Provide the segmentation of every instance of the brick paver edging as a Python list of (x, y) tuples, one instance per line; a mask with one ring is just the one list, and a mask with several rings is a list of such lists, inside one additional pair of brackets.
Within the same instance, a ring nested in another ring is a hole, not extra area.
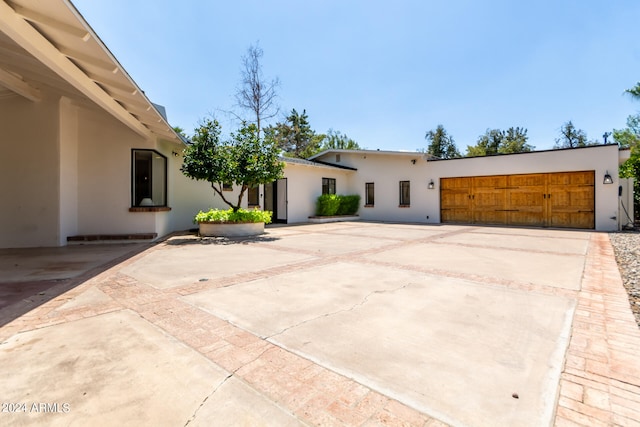
[(556, 413), (555, 426), (640, 426), (640, 332), (631, 311), (607, 233), (592, 233), (586, 260), (581, 290), (578, 294), (577, 306), (572, 325), (572, 334), (560, 383), (560, 392)]

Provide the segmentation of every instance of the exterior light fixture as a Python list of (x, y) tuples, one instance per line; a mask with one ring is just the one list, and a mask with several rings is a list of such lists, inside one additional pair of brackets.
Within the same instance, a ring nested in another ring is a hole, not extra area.
[(412, 159), (411, 162), (411, 163), (415, 165), (416, 163), (416, 159)]
[(435, 184), (433, 180), (432, 178), (428, 184), (428, 189), (433, 189), (435, 188)]
[(613, 179), (611, 175), (607, 171), (604, 176), (603, 183), (606, 184), (613, 184)]

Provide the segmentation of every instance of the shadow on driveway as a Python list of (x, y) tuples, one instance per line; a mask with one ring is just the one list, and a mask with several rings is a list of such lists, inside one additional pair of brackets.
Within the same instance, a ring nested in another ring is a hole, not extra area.
[(128, 243), (126, 244), (107, 244), (73, 245), (64, 247), (0, 249), (0, 326), (3, 326), (37, 307), (70, 290), (110, 268), (142, 252), (155, 243)]

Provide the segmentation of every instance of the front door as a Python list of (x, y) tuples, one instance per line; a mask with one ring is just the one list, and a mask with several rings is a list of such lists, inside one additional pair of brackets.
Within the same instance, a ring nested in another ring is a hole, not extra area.
[(272, 219), (274, 223), (287, 223), (287, 206), (288, 202), (287, 195), (287, 178), (283, 178), (268, 184), (264, 185), (264, 202), (265, 210), (273, 212)]

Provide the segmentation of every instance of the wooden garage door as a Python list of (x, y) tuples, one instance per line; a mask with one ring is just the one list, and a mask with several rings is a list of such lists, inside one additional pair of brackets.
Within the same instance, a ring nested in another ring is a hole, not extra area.
[(595, 193), (594, 188), (594, 171), (545, 174), (505, 175), (475, 177), (441, 178), (441, 219), (443, 223), (452, 222), (463, 223), (584, 228), (594, 228), (595, 215), (594, 210)]

